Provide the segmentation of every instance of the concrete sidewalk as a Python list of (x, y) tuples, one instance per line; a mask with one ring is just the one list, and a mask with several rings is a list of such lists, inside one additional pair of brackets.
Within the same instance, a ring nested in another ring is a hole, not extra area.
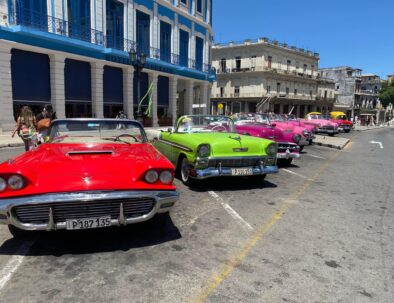
[(24, 146), (24, 143), (23, 143), (21, 138), (17, 135), (16, 134), (14, 138), (12, 138), (10, 134), (6, 135), (3, 133), (4, 134), (0, 135), (0, 148), (11, 147), (15, 147)]
[(316, 135), (316, 137), (313, 141), (313, 144), (321, 146), (330, 147), (328, 148), (342, 149), (347, 145), (350, 140), (351, 139), (334, 136), (330, 136)]
[(387, 125), (371, 126), (364, 126), (356, 125), (354, 128), (355, 131), (366, 131), (376, 129), (389, 127), (391, 127)]

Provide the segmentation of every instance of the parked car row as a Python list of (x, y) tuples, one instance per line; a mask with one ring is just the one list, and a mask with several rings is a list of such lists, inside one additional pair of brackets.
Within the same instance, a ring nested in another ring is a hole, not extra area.
[(51, 231), (62, 229), (73, 230), (125, 225), (149, 220), (162, 221), (180, 197), (172, 180), (177, 176), (187, 185), (191, 186), (203, 179), (219, 177), (247, 177), (259, 182), (269, 174), (278, 173), (277, 161), (289, 165), (293, 158), (299, 158), (302, 147), (311, 142), (318, 127), (290, 116), (259, 114), (239, 114), (234, 117), (201, 115), (180, 116), (174, 128), (163, 131), (153, 143), (149, 142), (141, 124), (135, 121), (124, 119), (61, 119), (53, 121), (47, 142), (34, 149), (0, 164), (0, 223), (8, 225), (10, 232), (15, 236), (23, 235), (27, 231), (47, 230)]

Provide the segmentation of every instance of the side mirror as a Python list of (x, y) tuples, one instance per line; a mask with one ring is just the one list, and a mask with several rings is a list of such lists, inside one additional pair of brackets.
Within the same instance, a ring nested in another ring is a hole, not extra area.
[(173, 128), (169, 128), (166, 130), (170, 133), (174, 132), (173, 131)]
[(152, 143), (156, 143), (159, 139), (156, 137), (155, 137), (152, 139)]

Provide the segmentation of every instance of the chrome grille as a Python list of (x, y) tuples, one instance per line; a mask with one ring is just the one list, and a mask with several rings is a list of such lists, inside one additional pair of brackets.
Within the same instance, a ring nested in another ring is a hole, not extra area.
[(209, 162), (208, 166), (211, 167), (217, 167), (220, 165), (223, 167), (241, 167), (258, 166), (263, 159), (264, 158), (258, 157), (234, 157), (230, 158), (217, 158), (209, 159)]
[(334, 127), (329, 125), (324, 126), (320, 127), (325, 130), (334, 130)]
[(286, 150), (289, 150), (291, 152), (296, 151), (300, 150), (299, 149), (298, 145), (290, 143), (278, 143), (278, 152), (282, 152), (280, 153), (286, 152)]
[(155, 204), (155, 200), (151, 198), (128, 198), (117, 201), (118, 200), (102, 200), (82, 202), (83, 201), (71, 202), (64, 202), (48, 203), (16, 206), (12, 208), (12, 213), (19, 221), (23, 223), (39, 224), (48, 223), (49, 209), (52, 208), (54, 223), (64, 222), (70, 219), (75, 219), (106, 216), (110, 215), (112, 219), (118, 219), (120, 215), (120, 204), (123, 203), (124, 216), (126, 219), (138, 217), (145, 215), (151, 212)]

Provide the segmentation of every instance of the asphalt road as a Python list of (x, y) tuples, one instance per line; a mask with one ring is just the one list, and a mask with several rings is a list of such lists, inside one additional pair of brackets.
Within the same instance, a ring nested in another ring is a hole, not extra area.
[[(279, 174), (270, 176), (262, 183), (251, 182), (247, 179), (219, 179), (201, 183), (198, 188), (190, 189), (176, 181), (181, 197), (164, 228), (158, 231), (145, 223), (128, 227), (79, 232), (61, 232), (37, 234), (26, 242), (13, 239), (5, 226), (0, 226), (0, 302), (227, 302), (394, 302), (394, 167), (392, 153), (394, 149), (394, 127), (363, 132), (351, 133), (352, 140), (344, 150), (340, 151), (318, 146), (307, 146), (302, 158), (287, 169), (281, 169)], [(0, 154), (1, 161), (16, 153), (21, 149), (1, 149)], [(383, 149), (377, 144), (370, 144), (370, 140), (382, 142)]]

